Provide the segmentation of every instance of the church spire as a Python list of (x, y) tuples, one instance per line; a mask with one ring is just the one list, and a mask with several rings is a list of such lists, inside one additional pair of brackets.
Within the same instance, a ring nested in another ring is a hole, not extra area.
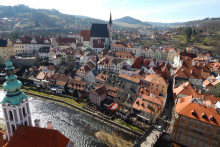
[(109, 25), (112, 25), (112, 20), (111, 11), (110, 14)]

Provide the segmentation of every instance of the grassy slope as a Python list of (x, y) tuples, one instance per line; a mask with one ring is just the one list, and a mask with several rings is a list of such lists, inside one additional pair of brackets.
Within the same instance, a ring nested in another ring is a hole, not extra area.
[[(81, 107), (85, 105), (86, 104), (82, 102), (80, 103), (79, 103), (74, 100), (73, 99), (64, 97), (52, 95), (41, 92), (34, 91), (32, 90), (28, 90), (29, 94), (30, 93), (36, 94), (49, 97), (55, 99), (64, 101), (79, 107)], [(27, 90), (22, 90), (25, 91)]]

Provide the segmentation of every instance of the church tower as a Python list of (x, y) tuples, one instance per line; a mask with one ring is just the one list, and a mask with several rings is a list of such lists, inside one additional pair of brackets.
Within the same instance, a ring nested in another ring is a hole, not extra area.
[(112, 40), (113, 33), (112, 30), (113, 32), (112, 28), (113, 30), (112, 25), (112, 20), (111, 11), (110, 13), (109, 26), (109, 39), (110, 43), (109, 41), (110, 48), (111, 50)]
[(6, 94), (2, 102), (2, 107), (5, 120), (8, 137), (9, 139), (12, 137), (13, 133), (18, 127), (20, 125), (25, 125), (32, 126), (31, 118), (28, 100), (28, 96), (26, 95), (21, 91), (20, 91), (22, 84), (18, 79), (17, 81), (17, 77), (18, 76), (14, 75), (14, 68), (11, 61), (10, 63), (9, 59), (5, 64), (6, 66), (5, 71), (6, 69), (6, 81), (3, 85), (3, 88), (6, 92)]

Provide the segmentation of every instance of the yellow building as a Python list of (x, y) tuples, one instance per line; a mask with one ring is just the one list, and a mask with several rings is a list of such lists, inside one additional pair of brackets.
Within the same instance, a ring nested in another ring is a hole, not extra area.
[(202, 94), (200, 98), (196, 98), (192, 96), (182, 97), (184, 98), (179, 98), (174, 111), (173, 117), (171, 121), (170, 130), (173, 141), (174, 141), (182, 145), (192, 147), (219, 147), (220, 145), (220, 103), (219, 98), (208, 95), (202, 96)]
[(8, 39), (9, 40), (0, 39), (0, 64), (4, 64), (8, 59), (9, 58), (14, 55), (13, 52), (13, 47), (12, 42)]
[(155, 91), (157, 91), (161, 93), (166, 95), (167, 93), (168, 84), (167, 83), (164, 78), (158, 75), (154, 74), (150, 74), (146, 75), (146, 76), (143, 82), (144, 85), (145, 83), (151, 87), (149, 88)]
[(171, 49), (173, 50), (169, 50), (168, 53), (167, 57), (167, 61), (174, 61), (174, 57), (177, 56), (177, 51), (176, 53), (175, 49)]

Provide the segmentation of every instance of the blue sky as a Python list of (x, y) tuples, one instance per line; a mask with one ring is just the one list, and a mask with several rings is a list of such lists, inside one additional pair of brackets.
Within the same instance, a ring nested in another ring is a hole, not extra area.
[(50, 9), (54, 8), (65, 14), (82, 15), (105, 20), (109, 20), (109, 13), (111, 9), (113, 19), (120, 18), (126, 16), (130, 16), (139, 19), (143, 21), (166, 22), (180, 22), (192, 20), (201, 19), (208, 17), (220, 17), (220, 0), (62, 0), (58, 1), (54, 0), (1, 0), (0, 5), (12, 5), (23, 4), (28, 6), (32, 8), (43, 8)]

